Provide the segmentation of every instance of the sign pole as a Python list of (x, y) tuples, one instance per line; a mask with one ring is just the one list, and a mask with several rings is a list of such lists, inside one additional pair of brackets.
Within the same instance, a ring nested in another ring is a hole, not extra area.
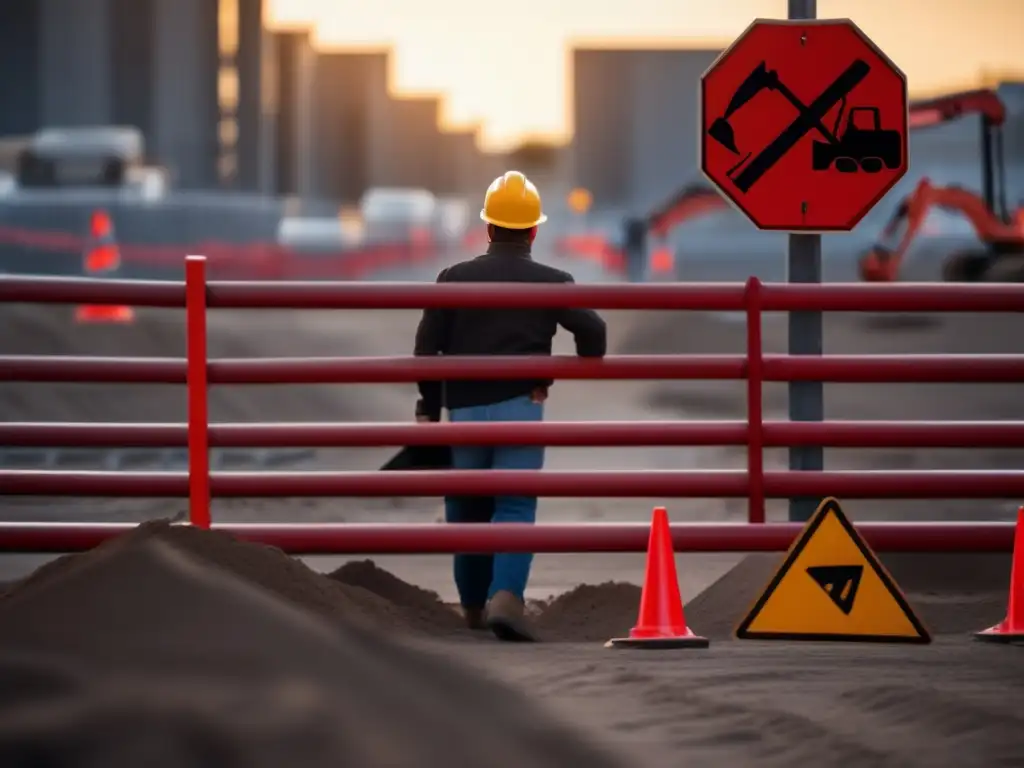
[[(789, 283), (822, 283), (821, 235), (789, 234), (788, 239), (787, 270)], [(790, 355), (823, 355), (822, 312), (790, 312), (788, 318), (788, 351)], [(788, 383), (789, 417), (791, 421), (824, 421), (823, 386), (822, 382), (798, 381)], [(824, 466), (823, 449), (819, 446), (799, 446), (789, 448), (789, 468), (793, 471), (822, 471)], [(796, 498), (789, 501), (789, 521), (806, 522), (814, 514), (820, 500), (811, 498)], [(788, 19), (793, 20), (816, 19), (816, 0), (788, 0)]]
[[(908, 171), (908, 100), (906, 75), (849, 19), (817, 19), (816, 0), (788, 0), (788, 19), (755, 19), (702, 76), (699, 98), (701, 171), (723, 197), (762, 231), (787, 232), (787, 283), (811, 287), (822, 284), (822, 234), (851, 231)], [(793, 357), (823, 355), (823, 313), (805, 311), (788, 313), (788, 353)], [(824, 423), (823, 385), (821, 381), (788, 383), (789, 421)], [(819, 445), (788, 449), (790, 472), (819, 473), (824, 469), (824, 449)], [(792, 522), (805, 523), (818, 507), (819, 498), (789, 499), (788, 517)], [(855, 113), (875, 116), (871, 125), (852, 125)], [(766, 91), (775, 91), (773, 99), (760, 97)], [(783, 99), (792, 107), (780, 114)], [(780, 128), (786, 114), (792, 121)]]

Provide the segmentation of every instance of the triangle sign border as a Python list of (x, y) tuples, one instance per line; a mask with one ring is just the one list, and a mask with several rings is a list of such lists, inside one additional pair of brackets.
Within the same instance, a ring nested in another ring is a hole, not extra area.
[[(772, 578), (736, 629), (734, 635), (738, 640), (777, 640), (829, 642), (928, 644), (932, 641), (931, 635), (919, 618), (885, 567), (863, 539), (843, 512), (837, 499), (829, 497), (822, 500), (814, 514), (789, 549), (783, 562), (778, 568)], [(909, 621), (917, 634), (912, 636), (823, 634), (811, 633), (751, 632), (750, 627), (793, 566), (829, 514), (834, 516)]]

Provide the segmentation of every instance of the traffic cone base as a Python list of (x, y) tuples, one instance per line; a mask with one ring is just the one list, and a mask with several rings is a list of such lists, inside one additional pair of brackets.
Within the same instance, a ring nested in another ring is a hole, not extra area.
[(1014, 538), (1014, 544), (1011, 565), (1008, 603), (1006, 616), (1002, 622), (974, 635), (977, 640), (989, 642), (1008, 644), (1024, 643), (1024, 506), (1018, 512)]
[(640, 638), (627, 637), (623, 638), (614, 638), (606, 642), (605, 647), (610, 648), (637, 648), (657, 650), (664, 649), (699, 648), (708, 648), (711, 644), (707, 638), (696, 635), (689, 631), (686, 635), (674, 637)]
[(630, 632), (628, 637), (611, 639), (604, 646), (610, 648), (644, 648), (648, 649), (707, 648), (711, 644), (707, 638), (696, 635), (686, 625), (678, 582), (667, 512), (663, 507), (654, 510), (649, 541), (644, 583), (641, 597), (637, 624)]
[(92, 305), (84, 305), (77, 308), (75, 316), (77, 322), (82, 323), (131, 323), (135, 317), (134, 311), (130, 306)]
[(1024, 644), (1024, 629), (1012, 630), (1005, 621), (987, 629), (974, 634), (975, 639), (986, 642), (1002, 644)]

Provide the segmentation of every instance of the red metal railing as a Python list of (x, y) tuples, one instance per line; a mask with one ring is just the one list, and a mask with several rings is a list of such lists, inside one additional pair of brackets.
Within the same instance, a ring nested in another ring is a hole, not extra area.
[[(1024, 355), (789, 357), (762, 353), (761, 316), (766, 311), (1024, 312), (1024, 285), (763, 285), (753, 278), (744, 285), (592, 285), (550, 286), (206, 282), (205, 259), (189, 257), (185, 283), (19, 278), (0, 279), (0, 301), (127, 304), (187, 309), (188, 360), (0, 356), (3, 379), (18, 381), (59, 381), (188, 383), (188, 424), (0, 424), (0, 446), (189, 446), (188, 473), (0, 471), (0, 494), (21, 495), (190, 497), (191, 523), (208, 527), (210, 496), (423, 496), (525, 493), (541, 496), (679, 497), (748, 497), (750, 523), (764, 523), (765, 498), (838, 496), (846, 498), (1024, 498), (1024, 471), (765, 472), (762, 449), (775, 446), (876, 447), (892, 446), (1024, 448), (1024, 422), (845, 422), (799, 423), (763, 421), (762, 384), (766, 381), (819, 380), (830, 382), (1024, 382)], [(611, 356), (601, 361), (572, 358), (392, 358), (207, 360), (207, 308), (414, 309), (429, 307), (566, 307), (616, 309), (744, 311), (748, 320), (745, 355), (689, 356)], [(216, 384), (412, 382), (421, 379), (497, 379), (512, 376), (566, 379), (682, 378), (747, 380), (748, 418), (744, 421), (606, 423), (475, 424), (208, 424), (207, 387)], [(370, 446), (415, 444), (542, 444), (555, 446), (748, 445), (747, 471), (537, 472), (492, 471), (210, 473), (208, 455), (210, 446)], [(646, 525), (507, 526), (274, 526), (216, 526), (296, 552), (529, 551), (642, 551), (646, 544)], [(958, 524), (866, 524), (860, 527), (878, 549), (1010, 549), (1011, 524)], [(672, 527), (677, 548), (702, 551), (785, 549), (799, 529), (791, 525), (689, 525)], [(126, 529), (118, 525), (0, 523), (0, 550), (77, 550)]]

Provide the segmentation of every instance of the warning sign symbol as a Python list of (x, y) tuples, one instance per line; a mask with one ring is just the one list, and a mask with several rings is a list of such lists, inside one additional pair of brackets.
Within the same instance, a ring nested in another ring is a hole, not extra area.
[(863, 566), (812, 566), (807, 568), (807, 572), (825, 591), (841, 611), (847, 615), (851, 613), (863, 572)]
[(791, 547), (779, 569), (736, 631), (736, 638), (789, 640), (930, 643), (931, 637), (891, 577), (842, 511), (837, 499), (824, 500)]

